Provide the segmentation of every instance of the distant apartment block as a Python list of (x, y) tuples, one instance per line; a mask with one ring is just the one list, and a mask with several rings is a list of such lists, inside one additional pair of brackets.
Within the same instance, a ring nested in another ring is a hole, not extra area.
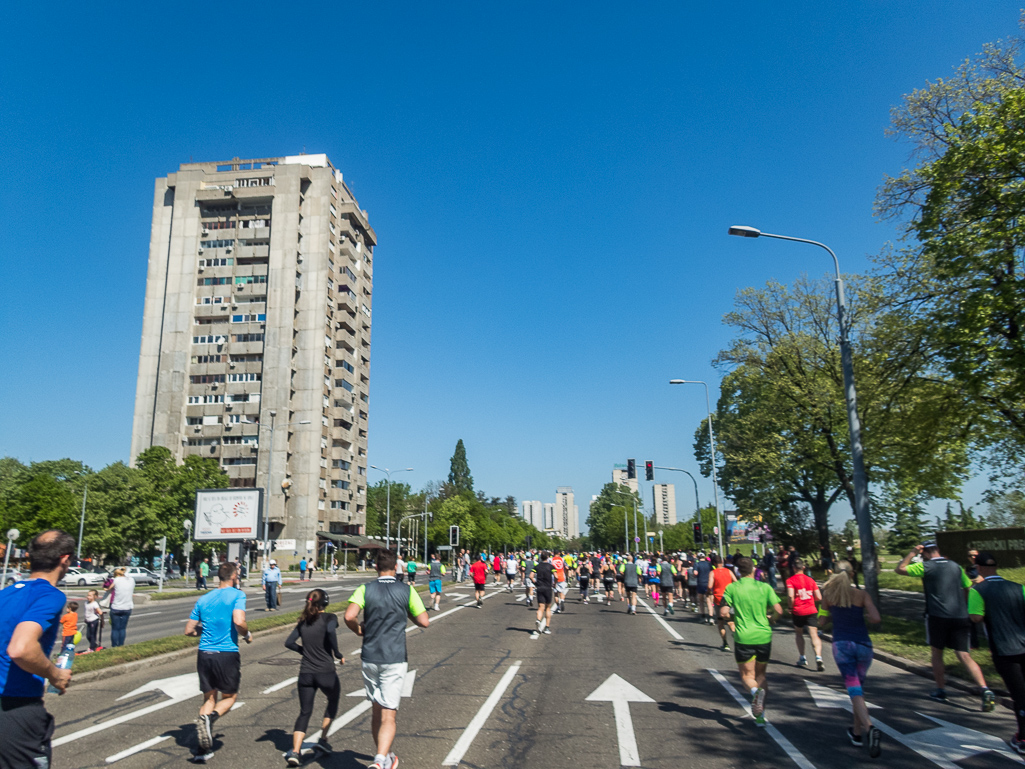
[(543, 506), (541, 501), (521, 501), (521, 516), (525, 523), (531, 525), (540, 530), (544, 530), (543, 511)]
[(638, 492), (638, 478), (627, 478), (627, 470), (619, 468), (614, 468), (612, 472), (612, 482), (619, 485), (627, 486), (633, 494)]
[(299, 550), (320, 531), (364, 534), (365, 520), (374, 232), (340, 173), (323, 154), (180, 165), (178, 171), (156, 180), (132, 444), (132, 458), (150, 446), (167, 446), (179, 462), (188, 454), (215, 458), (231, 478), (232, 487), (264, 487), (272, 538), (296, 539)]
[(548, 533), (556, 533), (555, 518), (555, 503), (543, 503), (543, 525), (542, 530)]
[(673, 484), (664, 483), (662, 484), (654, 484), (652, 488), (653, 506), (658, 522), (663, 526), (671, 526), (677, 524), (677, 518), (675, 494), (675, 488)]
[(557, 534), (566, 539), (574, 539), (580, 535), (579, 514), (578, 506), (574, 502), (574, 493), (572, 487), (558, 487), (556, 494), (554, 527)]

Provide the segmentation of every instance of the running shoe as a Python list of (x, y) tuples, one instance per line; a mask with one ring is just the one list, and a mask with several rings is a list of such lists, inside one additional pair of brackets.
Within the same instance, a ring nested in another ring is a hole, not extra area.
[(194, 754), (191, 756), (190, 761), (195, 764), (206, 764), (208, 760), (214, 756), (214, 752), (205, 752), (207, 753)]
[(535, 632), (539, 634), (541, 633), (543, 629), (542, 625), (541, 620), (536, 620), (535, 622), (536, 630)]
[(763, 714), (766, 692), (764, 688), (758, 688), (752, 697), (752, 712), (756, 717)]
[(802, 668), (808, 668), (808, 664), (807, 660), (805, 656), (800, 656), (797, 663), (797, 667)]
[(288, 750), (284, 755), (285, 760), (287, 766), (293, 767), (297, 767), (301, 764), (301, 759), (299, 755), (293, 750)]
[(397, 756), (393, 753), (389, 753), (387, 757), (388, 759), (388, 769), (398, 769), (399, 761)]
[(211, 726), (211, 720), (209, 715), (200, 715), (196, 720), (197, 733), (198, 743), (201, 754), (207, 753), (212, 749), (213, 738)]
[(542, 633), (548, 635), (552, 634), (552, 632), (549, 627), (545, 627)]
[(722, 652), (727, 652), (731, 651), (730, 647), (728, 643), (724, 643), (721, 648)]
[(851, 744), (857, 747), (861, 747), (865, 744), (861, 735), (856, 735), (851, 727), (847, 727), (847, 735)]
[(948, 699), (945, 690), (941, 688), (938, 688), (930, 693), (929, 696), (932, 699), (939, 702), (947, 702)]
[(760, 713), (754, 717), (754, 721), (756, 726), (762, 728), (766, 727), (766, 721), (763, 713)]
[(673, 605), (669, 605), (667, 608), (668, 608), (669, 612), (671, 615), (675, 615), (675, 613)]
[(1019, 734), (1017, 733), (1008, 741), (1008, 745), (1015, 751), (1020, 754), (1025, 754), (1025, 741), (1019, 740)]
[(819, 672), (825, 672), (825, 666), (822, 658), (817, 656), (816, 660), (817, 670)]
[(865, 742), (869, 757), (873, 759), (877, 758), (881, 753), (881, 733), (876, 727), (870, 727), (866, 736)]
[(991, 712), (995, 709), (996, 703), (996, 699), (994, 693), (988, 688), (983, 691), (981, 697), (982, 702), (981, 709), (984, 712)]

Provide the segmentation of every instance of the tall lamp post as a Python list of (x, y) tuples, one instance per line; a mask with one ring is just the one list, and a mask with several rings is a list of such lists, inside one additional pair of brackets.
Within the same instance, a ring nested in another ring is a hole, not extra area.
[[(267, 493), (267, 499), (263, 516), (263, 567), (267, 568), (270, 548), (269, 543), (269, 509), (273, 487), (272, 483), (273, 463), (274, 437), (276, 410), (269, 410), (271, 419), (270, 430), (270, 444), (268, 448)], [(295, 425), (306, 425), (311, 424), (311, 419), (285, 423), (283, 427)], [(254, 470), (254, 481), (257, 477), (258, 466)], [(258, 436), (263, 427), (262, 422), (258, 428)], [(258, 445), (257, 462), (259, 458), (259, 447)], [(245, 423), (252, 424), (247, 420)]]
[(20, 535), (20, 530), (13, 528), (7, 531), (7, 546), (5, 551), (2, 580), (0, 578), (0, 589), (7, 588), (7, 576), (10, 554), (13, 543)]
[(386, 468), (381, 468), (370, 464), (370, 468), (383, 472), (387, 475), (386, 496), (386, 549), (390, 549), (390, 494), (391, 472), (403, 472), (414, 471), (411, 467), (403, 469), (392, 471)]
[(837, 315), (840, 331), (840, 345), (845, 399), (851, 444), (852, 466), (852, 481), (854, 498), (855, 516), (858, 524), (862, 553), (862, 564), (866, 588), (875, 602), (879, 602), (877, 573), (875, 558), (875, 547), (868, 502), (867, 478), (865, 471), (859, 418), (857, 412), (857, 403), (853, 369), (852, 354), (849, 341), (844, 288), (837, 256), (829, 247), (818, 241), (788, 236), (765, 233), (751, 226), (730, 226), (728, 235), (750, 238), (764, 237), (814, 245), (826, 250), (833, 259), (835, 270), (835, 288), (837, 303)]
[(672, 379), (669, 384), (700, 384), (704, 386), (706, 397), (706, 408), (708, 416), (708, 424), (711, 455), (711, 474), (714, 492), (716, 512), (716, 521), (718, 532), (716, 539), (718, 556), (723, 557), (722, 540), (725, 533), (722, 523), (716, 472), (716, 453), (710, 405), (709, 389), (706, 382), (699, 380)]

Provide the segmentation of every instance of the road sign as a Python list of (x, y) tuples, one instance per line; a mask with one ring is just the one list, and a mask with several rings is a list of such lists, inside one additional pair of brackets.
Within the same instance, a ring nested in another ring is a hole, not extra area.
[(437, 546), (436, 550), (441, 551), (450, 551), (453, 549), (451, 545), (439, 545), (441, 546)]
[(655, 703), (653, 699), (639, 690), (617, 675), (613, 673), (608, 679), (585, 699), (594, 702), (612, 702), (619, 746), (620, 766), (641, 766), (629, 705), (630, 702)]
[(639, 537), (635, 537), (634, 540), (635, 543), (639, 543), (640, 542), (640, 538)]

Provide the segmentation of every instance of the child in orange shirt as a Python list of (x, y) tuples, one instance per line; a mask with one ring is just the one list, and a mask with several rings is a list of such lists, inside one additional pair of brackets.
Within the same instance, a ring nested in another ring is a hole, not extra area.
[(63, 638), (62, 647), (74, 643), (74, 637), (77, 631), (78, 623), (78, 617), (77, 612), (79, 605), (76, 601), (68, 602), (67, 609), (67, 613), (61, 617), (61, 623), (63, 631)]

